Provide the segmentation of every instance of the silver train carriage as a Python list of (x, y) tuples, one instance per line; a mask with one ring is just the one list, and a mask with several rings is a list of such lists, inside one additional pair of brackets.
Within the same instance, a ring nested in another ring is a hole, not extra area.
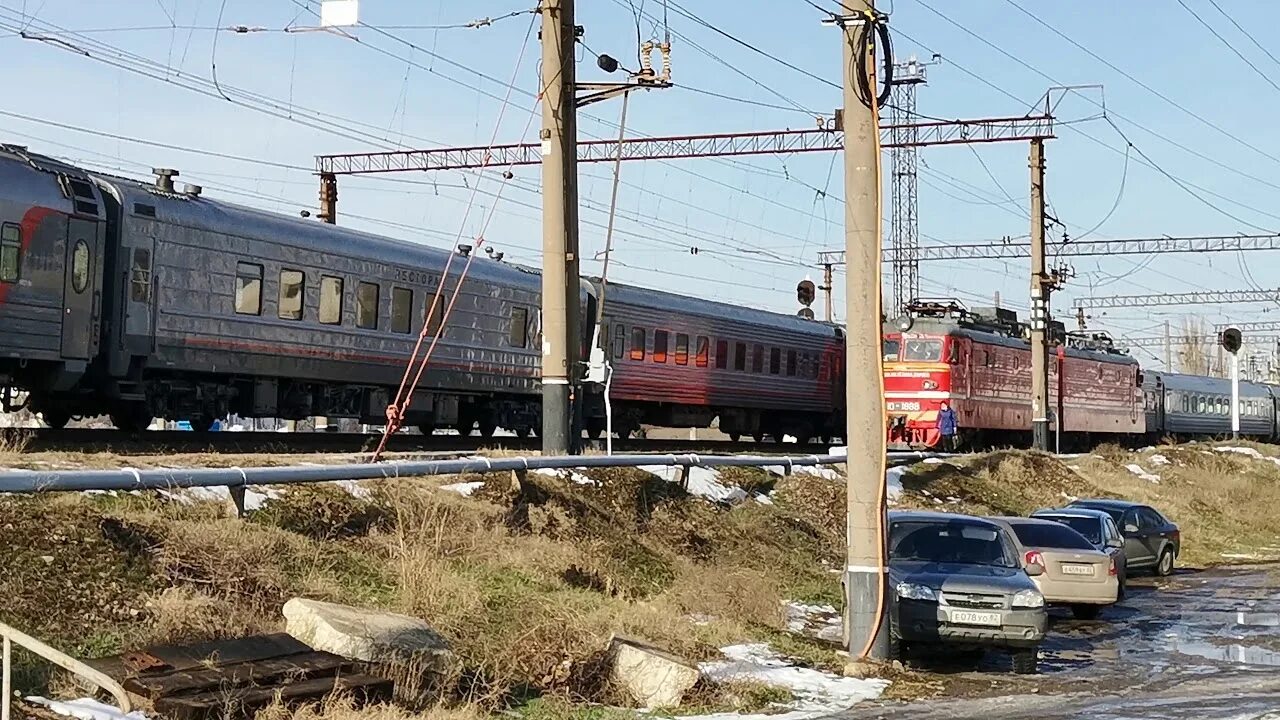
[[(1165, 437), (1180, 439), (1205, 438), (1229, 436), (1231, 432), (1231, 383), (1230, 379), (1153, 371), (1147, 371), (1144, 376), (1143, 390), (1148, 432), (1156, 438)], [(1276, 439), (1277, 399), (1280, 395), (1275, 386), (1240, 380), (1240, 436), (1260, 440)]]

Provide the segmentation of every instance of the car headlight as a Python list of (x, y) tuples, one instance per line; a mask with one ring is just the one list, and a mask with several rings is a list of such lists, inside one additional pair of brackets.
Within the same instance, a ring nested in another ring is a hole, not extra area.
[(1045, 603), (1043, 595), (1039, 592), (1035, 590), (1028, 589), (1020, 591), (1013, 596), (1012, 603), (1013, 608), (1043, 608)]
[(903, 582), (897, 585), (896, 590), (898, 598), (903, 599), (936, 602), (936, 596), (934, 590), (924, 585)]

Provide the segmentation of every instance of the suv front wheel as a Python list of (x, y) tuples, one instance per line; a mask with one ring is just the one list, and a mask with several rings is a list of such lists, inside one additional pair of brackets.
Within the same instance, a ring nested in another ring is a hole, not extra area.
[(1038, 650), (1034, 648), (1030, 649), (1021, 649), (1012, 651), (1012, 657), (1013, 671), (1018, 674), (1036, 674), (1038, 667)]

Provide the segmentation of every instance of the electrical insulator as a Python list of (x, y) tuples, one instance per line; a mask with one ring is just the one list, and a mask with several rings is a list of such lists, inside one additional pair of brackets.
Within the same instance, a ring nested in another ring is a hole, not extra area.
[(668, 84), (671, 80), (671, 47), (669, 42), (665, 42), (659, 45), (659, 49), (662, 57), (662, 73), (659, 80)]
[(641, 64), (640, 75), (644, 77), (652, 77), (654, 73), (652, 66), (651, 54), (655, 44), (651, 41), (645, 41), (641, 46)]

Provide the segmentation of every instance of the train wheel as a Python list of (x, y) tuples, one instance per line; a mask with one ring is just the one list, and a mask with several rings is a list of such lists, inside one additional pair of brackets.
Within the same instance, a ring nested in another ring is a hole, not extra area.
[(188, 420), (193, 431), (198, 432), (207, 432), (211, 431), (216, 419), (210, 415), (194, 415)]
[(43, 423), (48, 427), (52, 429), (61, 429), (65, 427), (70, 419), (70, 414), (63, 411), (50, 410), (40, 412)]
[(765, 434), (761, 431), (757, 431), (752, 434), (753, 441), (758, 444), (762, 444), (764, 440)]
[(596, 419), (588, 419), (586, 425), (586, 430), (589, 437), (594, 440), (598, 440), (603, 436), (605, 429), (605, 424), (602, 420)]
[(479, 425), (479, 433), (485, 438), (490, 438), (494, 436), (497, 427), (496, 423), (488, 422), (481, 422)]
[(520, 427), (515, 429), (515, 433), (517, 437), (521, 439), (525, 439), (529, 438), (532, 432), (531, 428), (527, 427)]
[(145, 431), (153, 419), (149, 409), (143, 404), (131, 404), (120, 408), (110, 414), (110, 418), (114, 426), (118, 429), (125, 432), (134, 433)]
[(460, 421), (454, 426), (460, 436), (467, 437), (471, 435), (475, 424), (474, 420), (470, 422)]
[(433, 434), (435, 429), (434, 425), (430, 423), (423, 423), (418, 426), (419, 431), (425, 436), (429, 436)]
[(735, 443), (740, 441), (741, 436), (736, 433), (729, 433), (728, 436), (730, 441)]

